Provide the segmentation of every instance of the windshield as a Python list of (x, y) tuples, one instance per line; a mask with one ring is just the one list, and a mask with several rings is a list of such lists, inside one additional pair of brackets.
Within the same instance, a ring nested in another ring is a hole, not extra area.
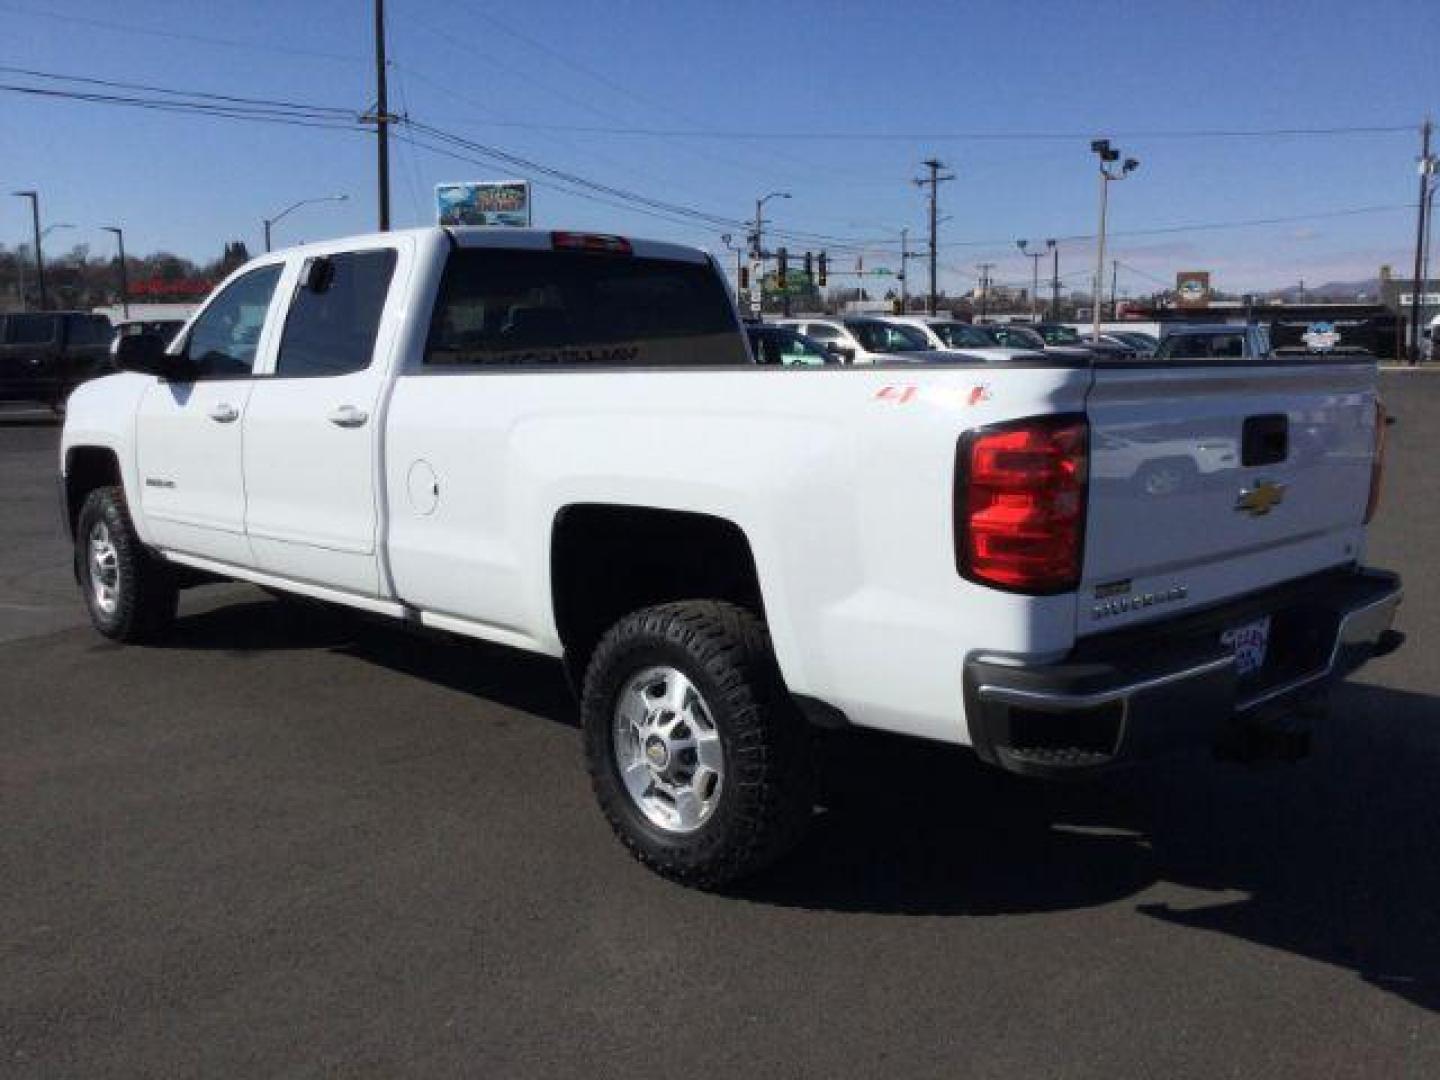
[(751, 328), (749, 332), (752, 350), (758, 363), (772, 365), (820, 365), (833, 362), (833, 358), (816, 343), (793, 331), (769, 327), (763, 328)]
[(847, 322), (846, 327), (859, 341), (866, 351), (877, 353), (897, 353), (923, 351), (929, 348), (928, 342), (923, 333), (915, 329), (873, 321)]
[(1035, 331), (1025, 327), (1014, 326), (990, 327), (989, 332), (1005, 347), (1042, 350), (1047, 342)]
[(1078, 332), (1070, 327), (1060, 326), (1044, 326), (1038, 331), (1047, 345), (1066, 345), (1078, 343), (1080, 339)]
[(950, 348), (993, 348), (996, 343), (995, 339), (983, 331), (970, 325), (956, 322), (942, 323), (929, 324), (934, 333)]

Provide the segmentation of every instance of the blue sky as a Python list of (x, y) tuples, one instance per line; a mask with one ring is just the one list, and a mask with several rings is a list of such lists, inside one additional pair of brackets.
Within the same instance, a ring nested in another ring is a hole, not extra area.
[[(936, 154), (958, 175), (942, 188), (942, 282), (952, 289), (969, 285), (980, 261), (997, 262), (997, 281), (1029, 279), (1013, 240), (1093, 233), (1097, 186), (1088, 139), (1105, 134), (1143, 162), (1138, 174), (1112, 189), (1111, 220), (1122, 291), (1146, 292), (1181, 269), (1211, 269), (1220, 288), (1239, 290), (1372, 276), (1384, 261), (1405, 273), (1412, 241), (1419, 121), (1440, 104), (1440, 3), (1337, 0), (1228, 3), (891, 3), (617, 0), (606, 2), (389, 0), (392, 108), (446, 130), (606, 184), (733, 219), (750, 216), (756, 195), (783, 188), (794, 198), (769, 203), (766, 215), (783, 228), (830, 235), (837, 266), (865, 247), (868, 266), (888, 265), (901, 227), (918, 243), (926, 225), (918, 162)], [(373, 139), (363, 134), (188, 117), (5, 94), (0, 107), (0, 185), (40, 189), (47, 221), (75, 224), (46, 241), (51, 252), (81, 241), (102, 252), (111, 240), (98, 225), (123, 224), (131, 252), (166, 249), (210, 259), (232, 238), (260, 248), (260, 219), (298, 198), (345, 191), (350, 202), (304, 208), (277, 228), (277, 244), (370, 230), (375, 225)], [(369, 0), (158, 0), (120, 5), (103, 0), (0, 0), (0, 65), (364, 110), (373, 96)], [(542, 188), (535, 193), (537, 224), (662, 236), (721, 250), (719, 226), (657, 219)], [(393, 150), (394, 223), (430, 223), (433, 184), (444, 180), (512, 178), (517, 169), (456, 161), (399, 142)], [(1399, 126), (1404, 132), (1316, 137), (1174, 138), (1176, 131)], [(1259, 227), (1144, 234), (1144, 230), (1347, 211), (1391, 208)], [(1063, 242), (1060, 272), (1081, 288), (1093, 262), (1093, 240)], [(0, 243), (28, 238), (27, 203), (0, 199)]]

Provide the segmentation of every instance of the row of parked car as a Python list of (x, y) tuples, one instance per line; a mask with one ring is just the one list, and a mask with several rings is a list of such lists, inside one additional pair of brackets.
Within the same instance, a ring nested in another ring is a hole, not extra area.
[(1118, 332), (1086, 337), (1064, 324), (973, 324), (942, 316), (864, 316), (791, 318), (746, 324), (756, 362), (764, 364), (853, 364), (968, 360), (994, 363), (1058, 358), (1130, 360), (1154, 358), (1160, 344), (1157, 338), (1138, 332)]
[(157, 334), (167, 342), (184, 326), (181, 320), (128, 320), (115, 325), (103, 314), (81, 311), (21, 312), (0, 314), (0, 401), (42, 404), (61, 416), (70, 392), (83, 381), (114, 371), (113, 355), (121, 337), (144, 333)]

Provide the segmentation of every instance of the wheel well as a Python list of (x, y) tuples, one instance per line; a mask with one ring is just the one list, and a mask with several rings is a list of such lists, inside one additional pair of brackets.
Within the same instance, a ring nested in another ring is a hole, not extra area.
[(629, 612), (663, 602), (688, 599), (728, 600), (765, 617), (753, 555), (743, 531), (730, 521), (710, 515), (642, 507), (584, 504), (566, 507), (557, 514), (552, 535), (551, 566), (552, 596), (556, 623), (565, 652), (567, 669), (577, 688), (590, 654), (606, 630)]
[(122, 481), (118, 460), (114, 452), (107, 448), (83, 446), (71, 448), (67, 453), (65, 475), (65, 488), (67, 523), (72, 537), (80, 510), (90, 492), (100, 487), (121, 485)]

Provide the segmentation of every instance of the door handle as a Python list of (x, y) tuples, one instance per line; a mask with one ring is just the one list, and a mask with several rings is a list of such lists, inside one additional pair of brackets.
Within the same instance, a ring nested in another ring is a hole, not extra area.
[(211, 407), (208, 414), (213, 420), (223, 423), (230, 423), (239, 418), (239, 410), (234, 406), (226, 402), (221, 402)]
[(334, 424), (341, 427), (350, 428), (362, 426), (368, 420), (368, 414), (363, 410), (353, 405), (346, 404), (338, 407), (330, 413), (328, 419)]

